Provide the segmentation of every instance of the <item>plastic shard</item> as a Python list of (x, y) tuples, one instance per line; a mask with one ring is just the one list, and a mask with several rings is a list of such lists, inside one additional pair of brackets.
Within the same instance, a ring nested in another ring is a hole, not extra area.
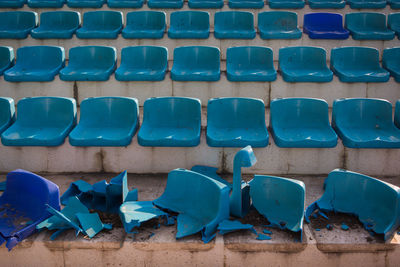
[(267, 235), (260, 233), (259, 233), (256, 239), (259, 240), (271, 240), (271, 237)]
[(219, 233), (222, 235), (236, 231), (243, 230), (250, 230), (253, 232), (255, 232), (254, 226), (250, 224), (244, 224), (239, 221), (235, 220), (234, 221), (230, 220), (223, 220), (218, 226)]

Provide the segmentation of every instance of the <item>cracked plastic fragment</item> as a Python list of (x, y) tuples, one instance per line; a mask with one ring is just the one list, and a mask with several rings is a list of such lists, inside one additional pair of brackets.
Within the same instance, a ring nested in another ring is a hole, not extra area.
[(345, 231), (349, 230), (349, 226), (344, 223), (342, 223), (341, 228), (341, 229)]
[(76, 216), (83, 230), (89, 238), (93, 237), (97, 234), (104, 229), (111, 230), (113, 225), (109, 224), (103, 224), (98, 214), (96, 213), (77, 213)]
[(251, 230), (253, 233), (255, 230), (252, 224), (244, 224), (236, 220), (232, 221), (233, 220), (223, 220), (218, 226), (219, 233), (222, 235), (232, 232), (242, 230)]
[(271, 235), (272, 233), (272, 232), (266, 229), (264, 229), (263, 232), (264, 234), (268, 234)]
[(271, 240), (271, 237), (270, 236), (259, 233), (256, 239), (259, 240)]
[(61, 200), (61, 204), (66, 205), (70, 197), (77, 196), (80, 200), (83, 203), (87, 206), (91, 204), (92, 199), (92, 195), (91, 193), (92, 189), (92, 185), (82, 180), (78, 180), (74, 182), (73, 182), (67, 190), (61, 197), (60, 200)]

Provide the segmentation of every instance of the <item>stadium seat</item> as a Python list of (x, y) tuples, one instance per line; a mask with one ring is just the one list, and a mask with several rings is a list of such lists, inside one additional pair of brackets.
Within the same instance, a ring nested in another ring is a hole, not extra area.
[(179, 9), (183, 7), (184, 1), (182, 0), (147, 0), (147, 4), (149, 8), (156, 8), (160, 9), (167, 8), (175, 9)]
[(24, 39), (28, 36), (32, 29), (38, 25), (38, 18), (37, 13), (30, 11), (8, 11), (6, 12), (0, 12), (0, 38), (17, 39)]
[(386, 18), (385, 14), (381, 13), (363, 12), (358, 12), (356, 13), (352, 13), (346, 14), (345, 19), (345, 28), (347, 28), (352, 36), (354, 40), (392, 40), (395, 35), (393, 31), (388, 29), (386, 23)]
[(1, 134), (1, 143), (6, 146), (58, 146), (64, 143), (64, 140), (75, 125), (76, 123), (76, 103), (74, 99), (61, 97), (34, 97), (30, 98), (24, 98), (19, 101), (17, 105), (17, 117), (15, 123)]
[(297, 13), (293, 12), (285, 11), (270, 11), (266, 12), (258, 13), (258, 27), (260, 34), (261, 39), (298, 39), (302, 37), (302, 33), (298, 27), (297, 22)]
[(336, 132), (343, 141), (344, 146), (351, 148), (400, 148), (400, 129), (396, 128), (392, 119), (392, 106), (389, 101), (381, 99), (371, 99), (356, 98), (352, 99), (338, 99), (333, 102), (332, 125)]
[(73, 35), (80, 26), (81, 22), (81, 18), (79, 13), (74, 11), (52, 11), (50, 12), (42, 12), (40, 16), (40, 25), (36, 28), (31, 31), (31, 36), (36, 39), (71, 39)]
[(391, 9), (400, 9), (400, 0), (389, 0), (386, 2), (390, 5)]
[(189, 8), (198, 9), (218, 9), (223, 7), (224, 3), (224, 1), (222, 0), (188, 0), (188, 2)]
[(170, 20), (170, 26), (168, 32), (168, 37), (175, 39), (206, 39), (209, 37), (210, 31), (209, 13), (202, 11), (177, 11), (171, 13)]
[(326, 53), (325, 49), (318, 47), (311, 47), (302, 46), (298, 47), (288, 47), (280, 48), (279, 53), (279, 69), (284, 81), (289, 82), (330, 82), (333, 78), (333, 72), (327, 67), (326, 58)]
[(268, 0), (269, 7), (272, 9), (300, 9), (304, 7), (305, 5), (305, 1), (303, 0)]
[(399, 65), (400, 59), (400, 47), (395, 47), (391, 48), (387, 48), (383, 50), (383, 53), (382, 64), (385, 69), (387, 69), (394, 78), (396, 82), (400, 82), (400, 63)]
[(171, 72), (171, 79), (177, 81), (218, 81), (220, 78), (220, 52), (219, 48), (214, 47), (200, 46), (186, 46), (184, 47), (178, 47), (174, 49), (173, 66)]
[(345, 82), (387, 82), (389, 79), (390, 73), (381, 67), (379, 63), (379, 52), (376, 48), (364, 47), (343, 47), (341, 48), (335, 48), (331, 50), (331, 68), (338, 77), (340, 81)]
[(66, 0), (28, 0), (27, 3), (30, 8), (61, 8), (63, 7)]
[(347, 0), (347, 2), (349, 5), (351, 9), (376, 9), (385, 8), (387, 3), (386, 0)]
[(123, 16), (122, 12), (116, 11), (90, 11), (83, 14), (83, 23), (81, 28), (76, 31), (76, 36), (81, 39), (116, 39), (121, 31), (123, 26)]
[(345, 7), (346, 3), (346, 1), (344, 0), (308, 0), (308, 4), (311, 9), (341, 9)]
[(120, 81), (159, 81), (164, 80), (167, 69), (168, 63), (168, 52), (167, 48), (158, 46), (133, 46), (123, 48), (121, 52), (121, 63), (120, 67), (116, 70), (115, 74), (115, 78)]
[(313, 148), (331, 148), (336, 146), (338, 137), (330, 125), (329, 118), (328, 104), (325, 100), (313, 98), (279, 98), (271, 101), (270, 106), (270, 130), (276, 144), (278, 147)]
[(200, 141), (201, 125), (201, 104), (200, 100), (194, 98), (178, 97), (158, 97), (147, 99), (144, 103), (144, 109), (143, 122), (138, 134), (138, 143), (143, 146), (164, 147), (190, 147), (199, 145)]
[(12, 47), (2, 46), (0, 46), (0, 75), (4, 75), (2, 74), (8, 69), (14, 65), (14, 52)]
[(343, 28), (343, 18), (341, 14), (331, 13), (310, 13), (304, 15), (304, 22), (303, 29), (304, 33), (308, 34), (310, 39), (347, 39), (349, 36), (349, 31)]
[(144, 0), (107, 0), (107, 4), (109, 8), (142, 8), (144, 3)]
[(253, 147), (267, 147), (269, 138), (265, 120), (265, 107), (264, 103), (261, 99), (249, 98), (216, 98), (208, 100), (207, 117), (207, 144), (212, 147), (243, 147), (250, 145)]
[(130, 39), (159, 39), (163, 38), (166, 27), (166, 13), (159, 11), (138, 11), (134, 12), (128, 12), (127, 17), (126, 27), (122, 30), (122, 34), (123, 38)]
[(241, 47), (231, 47), (227, 49), (227, 79), (230, 81), (238, 81), (245, 82), (256, 81), (263, 82), (268, 81), (272, 81), (276, 80), (277, 74), (273, 64), (273, 53), (272, 49), (266, 47), (246, 46)]
[(397, 100), (395, 106), (394, 122), (394, 124), (398, 127), (396, 128), (400, 128), (400, 100)]
[[(393, 13), (388, 15), (388, 28), (395, 32), (396, 36), (397, 34), (398, 39), (400, 39), (400, 13)], [(399, 9), (400, 7), (400, 0), (399, 2)]]
[(78, 125), (72, 131), (69, 136), (69, 141), (72, 146), (126, 146), (130, 144), (133, 137), (136, 132), (139, 125), (138, 119), (139, 111), (138, 103), (137, 99), (125, 97), (97, 97), (93, 98), (88, 98), (83, 100), (80, 105), (80, 119)]
[(264, 7), (264, 0), (229, 0), (228, 3), (229, 7), (233, 9), (237, 8), (238, 9), (260, 9)]
[(68, 7), (73, 8), (101, 8), (106, 1), (107, 0), (67, 0), (67, 3)]
[(241, 11), (220, 11), (215, 13), (214, 22), (214, 34), (215, 38), (220, 39), (254, 39), (256, 35), (256, 31), (254, 27), (254, 17), (253, 13), (249, 12)]
[(22, 8), (27, 1), (25, 0), (0, 0), (0, 8)]
[(82, 46), (69, 49), (69, 61), (68, 65), (60, 71), (60, 79), (66, 81), (107, 81), (116, 68), (116, 60), (117, 56), (115, 47), (99, 46)]
[(4, 72), (4, 80), (11, 82), (46, 82), (53, 81), (55, 77), (64, 66), (65, 64), (65, 52), (63, 47), (53, 46), (25, 46), (27, 47), (22, 47), (17, 50), (17, 60), (15, 66)]
[(15, 112), (14, 101), (12, 98), (4, 97), (0, 97), (0, 134), (6, 130), (15, 120)]

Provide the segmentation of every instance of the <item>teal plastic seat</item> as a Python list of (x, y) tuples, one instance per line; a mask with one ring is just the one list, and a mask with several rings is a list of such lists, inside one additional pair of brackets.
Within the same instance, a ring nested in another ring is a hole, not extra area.
[(335, 130), (343, 142), (344, 146), (351, 148), (400, 148), (400, 130), (396, 128), (392, 120), (392, 105), (387, 100), (379, 99), (371, 99), (356, 98), (352, 99), (336, 99), (333, 104), (332, 125)]
[(26, 4), (27, 0), (0, 0), (0, 8), (21, 8)]
[(28, 0), (27, 3), (30, 8), (62, 8), (64, 5), (66, 1), (67, 0)]
[(209, 37), (210, 31), (209, 13), (204, 11), (177, 11), (171, 13), (170, 20), (170, 27), (168, 31), (168, 37), (175, 39), (206, 39)]
[(220, 11), (215, 13), (214, 20), (214, 34), (215, 38), (220, 39), (254, 39), (256, 35), (256, 31), (254, 27), (254, 17), (253, 13), (244, 11)]
[(237, 8), (238, 9), (259, 9), (264, 7), (264, 0), (229, 0), (228, 3), (229, 7), (233, 9)]
[(387, 3), (386, 0), (346, 0), (349, 5), (351, 9), (376, 9), (385, 8)]
[(109, 8), (142, 8), (144, 3), (144, 0), (107, 0), (107, 4)]
[(4, 80), (11, 82), (46, 82), (53, 81), (55, 77), (64, 66), (65, 62), (65, 52), (63, 47), (53, 46), (25, 46), (27, 47), (22, 47), (17, 50), (17, 60), (15, 66), (4, 72)]
[(344, 0), (308, 0), (308, 4), (311, 9), (341, 9), (345, 7), (346, 3), (346, 1)]
[(390, 72), (391, 76), (393, 76), (396, 82), (400, 82), (400, 63), (399, 65), (400, 59), (400, 47), (395, 47), (393, 48), (388, 48), (383, 51), (383, 55), (382, 64), (384, 68)]
[(12, 98), (4, 97), (0, 97), (0, 134), (6, 130), (15, 120), (15, 112), (14, 101)]
[(285, 11), (269, 11), (267, 12), (262, 12), (258, 14), (258, 27), (260, 34), (261, 39), (297, 39), (301, 38), (302, 34), (301, 30), (298, 28), (297, 19), (297, 13), (293, 12)]
[(178, 47), (174, 49), (173, 66), (171, 72), (171, 79), (177, 81), (218, 81), (220, 78), (220, 52), (219, 48), (214, 47), (200, 46), (186, 46), (184, 47)]
[[(388, 15), (388, 28), (393, 31), (394, 31), (400, 41), (400, 13), (393, 13)], [(399, 9), (400, 7), (400, 0), (399, 2)]]
[(9, 11), (5, 12), (0, 12), (0, 38), (3, 39), (7, 38), (10, 39), (25, 39), (29, 34), (33, 28), (37, 27), (38, 23), (38, 18), (37, 13), (29, 11)]
[(84, 13), (83, 18), (83, 23), (81, 28), (76, 31), (76, 36), (81, 39), (116, 39), (122, 30), (123, 24), (123, 16), (122, 12), (116, 11), (90, 11)]
[(216, 98), (208, 100), (207, 115), (207, 144), (212, 147), (243, 147), (250, 145), (253, 147), (267, 147), (269, 138), (265, 120), (265, 107), (264, 103), (261, 99), (249, 98)]
[(389, 0), (386, 2), (390, 5), (391, 9), (400, 9), (400, 0)]
[(394, 122), (394, 124), (398, 127), (396, 128), (400, 128), (400, 100), (397, 100), (395, 105)]
[(338, 77), (340, 81), (345, 82), (387, 82), (389, 79), (390, 73), (381, 67), (379, 61), (379, 52), (376, 48), (364, 47), (343, 47), (341, 48), (335, 48), (331, 50), (331, 68)]
[(222, 0), (188, 0), (188, 4), (189, 8), (196, 9), (218, 9), (223, 7), (224, 3), (224, 1)]
[(392, 30), (388, 29), (386, 23), (386, 18), (385, 14), (381, 13), (365, 12), (358, 12), (346, 14), (345, 19), (345, 26), (350, 32), (354, 40), (392, 40), (396, 34)]
[(201, 104), (200, 100), (194, 98), (176, 97), (158, 97), (156, 98), (149, 98), (144, 103), (144, 111), (143, 122), (138, 134), (138, 143), (143, 146), (179, 147), (189, 147), (196, 146), (200, 143), (201, 123)]
[(4, 46), (0, 46), (0, 75), (4, 75), (2, 74), (8, 69), (14, 65), (14, 52), (12, 47)]
[(123, 38), (128, 39), (159, 39), (163, 38), (166, 27), (166, 16), (165, 12), (157, 11), (137, 11), (133, 12), (128, 12), (127, 17), (126, 27), (122, 30), (122, 34)]
[(258, 82), (272, 81), (276, 80), (277, 73), (273, 65), (273, 53), (272, 49), (266, 47), (246, 46), (241, 47), (231, 47), (227, 49), (227, 79), (230, 81), (240, 81), (244, 82), (251, 81), (260, 81)]
[(67, 3), (68, 7), (73, 8), (101, 8), (106, 1), (107, 0), (67, 0)]
[(128, 146), (137, 130), (139, 125), (138, 120), (139, 111), (137, 99), (124, 97), (98, 97), (94, 98), (88, 98), (82, 101), (80, 105), (80, 119), (79, 123), (69, 135), (69, 141), (72, 146)]
[(76, 30), (80, 27), (81, 21), (80, 13), (73, 11), (53, 11), (49, 12), (42, 12), (40, 16), (40, 25), (36, 28), (31, 31), (31, 36), (36, 39), (71, 39)]
[(120, 81), (159, 81), (164, 80), (167, 69), (168, 63), (168, 52), (167, 48), (158, 46), (134, 46), (130, 47), (124, 47), (121, 52), (121, 63), (120, 67), (116, 70), (115, 74), (115, 78)]
[(269, 7), (272, 9), (300, 9), (304, 7), (305, 5), (305, 1), (303, 0), (268, 0)]
[(147, 0), (147, 4), (149, 8), (156, 8), (160, 9), (167, 8), (175, 9), (179, 9), (183, 7), (184, 1), (182, 0)]
[(330, 82), (333, 78), (333, 72), (327, 67), (326, 58), (326, 53), (325, 48), (300, 46), (301, 47), (288, 47), (280, 48), (279, 53), (279, 69), (284, 81), (289, 82)]
[(14, 124), (2, 133), (1, 138), (2, 144), (6, 146), (58, 146), (64, 143), (64, 140), (75, 125), (76, 123), (76, 103), (74, 99), (61, 97), (35, 97), (31, 98), (24, 98), (19, 101), (17, 105), (17, 118)]
[(99, 46), (82, 46), (80, 47), (75, 47), (70, 49), (69, 54), (69, 62), (67, 66), (60, 71), (60, 79), (66, 81), (107, 81), (116, 68), (116, 60), (117, 56), (115, 47)]
[(330, 125), (329, 118), (328, 104), (325, 100), (312, 98), (288, 98), (284, 99), (275, 99), (270, 102), (270, 127), (271, 133), (277, 146), (282, 147), (311, 148), (330, 148), (336, 146), (338, 137)]

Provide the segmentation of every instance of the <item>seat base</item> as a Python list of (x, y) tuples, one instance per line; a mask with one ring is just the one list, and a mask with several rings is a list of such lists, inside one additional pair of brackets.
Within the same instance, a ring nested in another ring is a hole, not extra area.
[(318, 129), (296, 128), (289, 129), (270, 129), (273, 136), (275, 143), (278, 147), (289, 148), (331, 148), (336, 147), (338, 139), (336, 133), (331, 129), (323, 129), (325, 128)]
[(263, 39), (300, 39), (302, 35), (302, 32), (298, 29), (287, 31), (266, 31), (262, 29), (260, 29), (260, 38)]
[(253, 147), (267, 147), (269, 138), (268, 134), (267, 129), (249, 129), (238, 128), (222, 129), (207, 127), (207, 144), (211, 147), (244, 147), (250, 145)]
[(138, 143), (142, 146), (165, 147), (192, 147), (196, 146), (200, 144), (200, 130), (196, 131), (191, 129), (167, 127), (161, 128), (151, 128), (143, 124), (138, 134)]
[(146, 30), (130, 29), (128, 27), (122, 30), (122, 37), (126, 39), (162, 39), (164, 35), (164, 29), (150, 30)]

